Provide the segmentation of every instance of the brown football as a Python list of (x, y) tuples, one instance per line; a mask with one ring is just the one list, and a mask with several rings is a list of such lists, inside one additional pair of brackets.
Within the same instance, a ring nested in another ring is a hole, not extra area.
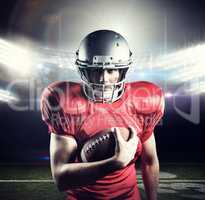
[[(85, 162), (90, 162), (102, 160), (109, 158), (113, 156), (115, 152), (115, 146), (116, 144), (115, 137), (112, 130), (110, 129), (106, 129), (97, 133), (93, 136), (87, 141), (86, 141), (81, 150), (81, 152), (80, 156), (82, 161)], [(129, 139), (130, 133), (129, 134), (129, 129), (122, 127), (119, 128), (119, 129), (123, 138), (127, 141)]]

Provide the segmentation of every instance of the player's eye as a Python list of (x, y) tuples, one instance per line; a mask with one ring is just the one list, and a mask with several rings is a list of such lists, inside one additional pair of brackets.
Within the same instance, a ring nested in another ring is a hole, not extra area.
[(117, 70), (115, 69), (107, 69), (107, 71), (110, 75), (111, 74)]

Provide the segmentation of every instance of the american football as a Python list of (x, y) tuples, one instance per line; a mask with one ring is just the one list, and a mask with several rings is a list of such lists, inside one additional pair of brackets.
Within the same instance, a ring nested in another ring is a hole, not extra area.
[[(114, 133), (111, 129), (107, 129), (97, 133), (86, 142), (85, 143), (82, 148), (81, 151), (81, 158), (82, 162), (90, 162), (102, 160), (109, 158), (113, 156), (115, 152), (115, 148), (116, 144)], [(130, 134), (129, 129), (122, 127), (119, 128), (119, 129), (122, 136), (126, 142), (129, 138)]]

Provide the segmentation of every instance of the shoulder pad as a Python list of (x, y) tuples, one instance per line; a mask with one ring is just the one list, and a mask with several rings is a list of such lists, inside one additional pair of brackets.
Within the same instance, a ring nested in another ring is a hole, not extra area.
[(43, 92), (42, 97), (46, 95), (49, 99), (49, 96), (55, 97), (59, 105), (63, 110), (65, 113), (70, 114), (78, 114), (79, 112), (83, 112), (85, 105), (85, 101), (83, 97), (82, 92), (81, 86), (79, 83), (69, 82), (63, 81), (65, 82), (55, 82), (51, 84), (46, 88), (45, 88)]
[(141, 81), (140, 82), (136, 82), (130, 83), (131, 98), (136, 110), (141, 113), (146, 114), (152, 113), (158, 111), (163, 111), (164, 109), (164, 95), (162, 89), (153, 83), (149, 82)]

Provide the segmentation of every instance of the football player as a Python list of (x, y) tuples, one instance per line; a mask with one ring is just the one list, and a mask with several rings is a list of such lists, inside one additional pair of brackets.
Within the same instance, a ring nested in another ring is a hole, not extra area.
[[(156, 149), (154, 133), (154, 128), (161, 118), (164, 112), (164, 98), (162, 90), (153, 83), (142, 81), (129, 83), (125, 83), (125, 79), (128, 68), (132, 65), (131, 52), (125, 39), (120, 34), (110, 30), (98, 30), (87, 35), (82, 41), (76, 53), (76, 64), (82, 79), (82, 83), (66, 82), (55, 82), (48, 86), (43, 92), (41, 100), (41, 107), (42, 117), (48, 126), (50, 134), (50, 158), (52, 175), (60, 191), (66, 191), (68, 195), (68, 199), (74, 200), (78, 199), (82, 200), (89, 199), (109, 199), (140, 200), (140, 194), (137, 185), (135, 162), (141, 155), (141, 163), (143, 182), (148, 200), (156, 200), (159, 175), (159, 164)], [(117, 142), (114, 155), (109, 158), (103, 160), (91, 162), (81, 162), (79, 157), (82, 146), (90, 138), (100, 132), (109, 128), (113, 130)], [(128, 141), (123, 140), (120, 131), (118, 127), (125, 127), (129, 129), (131, 135)]]

